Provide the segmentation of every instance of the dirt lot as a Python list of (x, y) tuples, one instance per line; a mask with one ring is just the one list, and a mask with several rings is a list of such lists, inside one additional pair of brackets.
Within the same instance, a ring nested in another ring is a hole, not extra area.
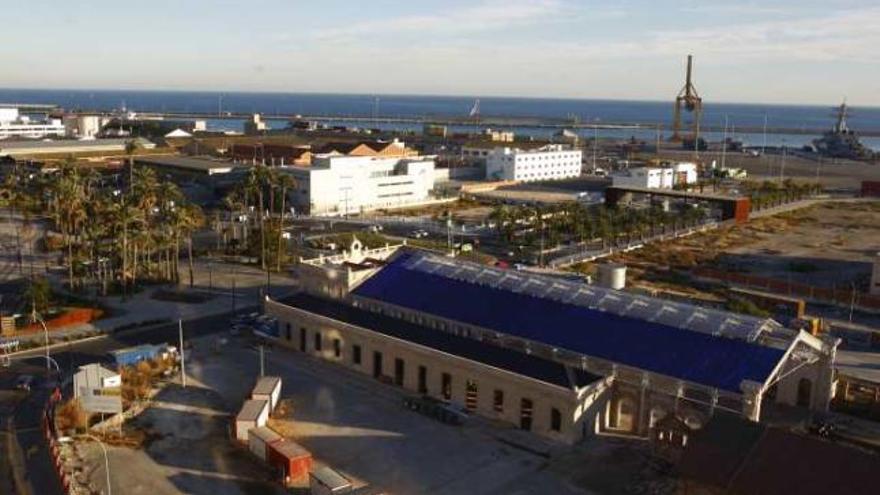
[(860, 202), (830, 202), (751, 221), (747, 225), (723, 229), (666, 243), (654, 245), (616, 257), (618, 261), (626, 262), (635, 268), (632, 274), (637, 281), (641, 275), (656, 273), (657, 269), (673, 268), (688, 269), (700, 266), (720, 268), (820, 286), (848, 286), (852, 282), (864, 285), (870, 276), (871, 263), (880, 249), (880, 202)]
[[(286, 493), (280, 486), (269, 481), (272, 474), (244, 448), (235, 446), (229, 439), (228, 428), (231, 423), (230, 411), (235, 408), (212, 390), (203, 387), (196, 381), (191, 381), (186, 389), (172, 384), (157, 395), (152, 406), (125, 427), (128, 432), (145, 433), (145, 441), (141, 449), (110, 447), (109, 454), (113, 491), (126, 494), (171, 495), (186, 493), (221, 495), (278, 495)], [(94, 443), (80, 444), (79, 451), (91, 469), (90, 481), (93, 486), (104, 487), (103, 457), (100, 450)]]
[[(793, 155), (787, 155), (785, 159), (784, 170), (781, 155), (771, 154), (755, 157), (730, 152), (725, 158), (725, 165), (730, 168), (742, 168), (747, 170), (749, 180), (779, 179), (780, 175), (800, 181), (809, 182), (816, 182), (817, 178), (826, 188), (858, 190), (863, 180), (880, 180), (880, 164), (863, 163), (844, 160), (832, 160), (828, 159), (818, 160), (801, 158)], [(701, 160), (705, 163), (709, 163), (713, 160), (721, 161), (720, 153), (701, 153)]]
[[(330, 465), (354, 481), (356, 486), (368, 483), (385, 488), (396, 494), (473, 494), (500, 495), (545, 493), (562, 494), (599, 494), (644, 493), (630, 490), (633, 479), (651, 479), (650, 473), (645, 474), (644, 443), (598, 438), (574, 448), (548, 443), (518, 430), (475, 420), (466, 427), (448, 426), (402, 408), (403, 392), (398, 388), (380, 384), (367, 376), (288, 350), (276, 348), (267, 354), (266, 373), (283, 377), (282, 401), (291, 413), (287, 420), (277, 426), (313, 453), (316, 463)], [(258, 354), (236, 339), (214, 351), (195, 354), (191, 374), (221, 394), (227, 402), (241, 401), (258, 376)], [(525, 450), (517, 445), (526, 445), (549, 452), (549, 458)], [(602, 471), (616, 463), (613, 476), (603, 476)], [(583, 476), (584, 464), (590, 464), (592, 476)], [(196, 347), (208, 348), (209, 344), (200, 341)]]
[(820, 286), (846, 285), (853, 281), (864, 284), (869, 280), (872, 264), (880, 251), (880, 202), (860, 203), (828, 203), (760, 220), (756, 225), (747, 227), (755, 233), (756, 238), (746, 246), (732, 247), (724, 251), (717, 261), (723, 266), (734, 267), (738, 270)]

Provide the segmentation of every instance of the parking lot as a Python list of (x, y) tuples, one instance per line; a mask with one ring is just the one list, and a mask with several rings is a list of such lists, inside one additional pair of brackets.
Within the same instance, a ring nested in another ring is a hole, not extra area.
[[(475, 421), (464, 427), (449, 426), (407, 410), (402, 405), (403, 393), (398, 389), (380, 384), (365, 376), (291, 351), (276, 348), (266, 354), (266, 373), (283, 377), (282, 397), (291, 403), (295, 420), (292, 429), (296, 440), (312, 452), (317, 462), (328, 464), (355, 481), (356, 486), (369, 483), (400, 494), (509, 494), (542, 493), (566, 494), (591, 493), (573, 487), (568, 479), (547, 469), (553, 460), (503, 441), (507, 435), (514, 436), (520, 432)], [(259, 373), (259, 353), (236, 338), (219, 347), (214, 339), (204, 339), (196, 343), (193, 359), (188, 365), (190, 375), (218, 393), (226, 404), (239, 405), (248, 393)], [(565, 447), (550, 447), (552, 453)]]

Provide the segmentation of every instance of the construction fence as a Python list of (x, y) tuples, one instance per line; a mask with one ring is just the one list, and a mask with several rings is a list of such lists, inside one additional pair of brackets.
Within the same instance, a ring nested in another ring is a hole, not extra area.
[(822, 287), (755, 275), (728, 272), (711, 268), (701, 268), (692, 269), (692, 273), (698, 277), (712, 279), (732, 284), (779, 294), (804, 298), (805, 300), (847, 307), (853, 306), (857, 309), (872, 312), (880, 312), (880, 296), (867, 294), (863, 292), (855, 291), (850, 287)]

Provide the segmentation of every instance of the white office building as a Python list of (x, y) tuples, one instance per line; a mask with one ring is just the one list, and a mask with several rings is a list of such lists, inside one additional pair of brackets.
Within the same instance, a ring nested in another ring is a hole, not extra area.
[(567, 178), (578, 177), (581, 173), (582, 152), (568, 149), (561, 145), (549, 145), (533, 150), (524, 150), (506, 147), (495, 148), (486, 158), (486, 178), (492, 180), (508, 180), (525, 182), (563, 179)]
[(314, 215), (336, 215), (355, 214), (376, 209), (402, 207), (424, 203), (432, 199), (431, 192), (434, 188), (435, 164), (433, 157), (402, 157), (315, 155), (310, 166), (288, 166), (280, 169), (293, 176), (297, 183), (297, 190), (290, 193), (290, 203), (298, 212)]
[(613, 186), (663, 189), (670, 189), (676, 186), (695, 184), (698, 180), (697, 164), (687, 162), (673, 163), (667, 167), (647, 167), (629, 168), (612, 174)]
[(669, 189), (673, 188), (674, 173), (672, 168), (661, 168), (639, 167), (624, 170), (617, 172), (612, 175), (613, 186), (633, 187), (657, 189)]
[(4, 139), (12, 137), (31, 138), (36, 139), (48, 136), (65, 136), (65, 128), (61, 119), (51, 118), (44, 121), (31, 121), (30, 117), (20, 114), (18, 108), (0, 108), (0, 139)]

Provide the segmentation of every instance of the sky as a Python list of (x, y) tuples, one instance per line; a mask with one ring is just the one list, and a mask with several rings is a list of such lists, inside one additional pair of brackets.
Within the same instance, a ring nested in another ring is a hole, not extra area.
[(687, 53), (695, 55), (695, 85), (706, 101), (833, 105), (845, 97), (856, 106), (880, 106), (880, 3), (876, 0), (683, 1), (645, 0), (594, 1), (580, 0), (186, 0), (155, 0), (136, 2), (93, 0), (34, 0), (27, 2), (3, 0), (0, 52), (0, 88), (139, 89), (554, 97), (649, 100), (671, 100), (682, 87)]

